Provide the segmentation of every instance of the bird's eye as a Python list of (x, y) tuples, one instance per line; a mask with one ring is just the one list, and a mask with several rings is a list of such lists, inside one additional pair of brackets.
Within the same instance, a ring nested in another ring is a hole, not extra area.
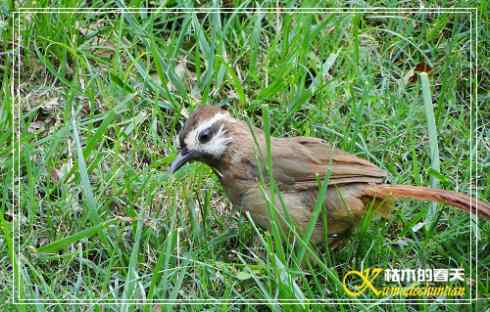
[(204, 129), (199, 135), (198, 139), (201, 144), (207, 143), (211, 138), (211, 133), (210, 129)]

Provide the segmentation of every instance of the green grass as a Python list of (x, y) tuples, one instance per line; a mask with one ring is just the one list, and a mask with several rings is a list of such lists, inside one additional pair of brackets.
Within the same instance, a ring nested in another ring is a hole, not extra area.
[[(2, 4), (0, 73), (2, 77), (0, 123), (6, 131), (0, 132), (0, 169), (1, 187), (0, 231), (0, 310), (32, 311), (35, 307), (1, 305), (12, 299), (12, 274), (18, 279), (20, 298), (42, 299), (159, 300), (222, 299), (230, 301), (229, 305), (198, 304), (179, 307), (184, 310), (234, 311), (359, 310), (460, 310), (462, 306), (424, 305), (383, 305), (383, 300), (365, 305), (320, 306), (272, 304), (287, 299), (320, 298), (347, 298), (340, 282), (347, 271), (370, 267), (437, 268), (465, 268), (467, 294), (478, 285), (479, 297), (490, 297), (490, 222), (480, 221), (474, 233), (480, 238), (470, 257), (471, 217), (441, 204), (431, 213), (431, 203), (408, 201), (398, 202), (390, 220), (366, 217), (342, 250), (314, 250), (307, 245), (308, 236), (295, 235), (295, 246), (281, 243), (282, 235), (278, 229), (266, 233), (233, 209), (209, 168), (195, 163), (170, 176), (166, 171), (176, 154), (174, 139), (182, 125), (184, 112), (209, 103), (227, 107), (231, 113), (269, 131), (274, 136), (308, 135), (323, 138), (343, 149), (367, 159), (388, 171), (392, 183), (426, 185), (437, 179), (442, 188), (466, 192), (478, 190), (480, 198), (490, 202), (489, 80), (488, 37), (488, 3), (430, 1), (426, 6), (479, 7), (478, 109), (470, 105), (471, 86), (476, 55), (471, 52), (469, 14), (407, 14), (247, 13), (232, 11), (222, 14), (198, 12), (152, 14), (143, 10), (131, 13), (25, 13), (14, 20), (13, 3)], [(92, 305), (89, 311), (169, 311), (175, 306)], [(11, 97), (13, 53), (21, 57), (17, 99)], [(46, 1), (24, 2), (23, 7), (69, 6), (85, 7), (83, 0), (60, 4)], [(37, 306), (37, 310), (66, 311), (77, 307), (49, 303)], [(433, 71), (421, 80), (412, 70), (423, 62)], [(21, 40), (12, 48), (13, 23), (20, 21)], [(269, 305), (261, 306), (235, 304), (243, 299), (268, 300)], [(123, 7), (120, 1), (95, 1), (91, 7)], [(276, 1), (242, 3), (242, 7), (275, 7)], [(304, 2), (302, 7), (337, 7), (343, 4)], [(373, 7), (396, 7), (400, 4), (388, 0), (369, 3)], [(478, 253), (479, 278), (468, 276)], [(192, 2), (171, 2), (162, 7), (188, 7)], [(13, 222), (19, 235), (16, 246), (11, 245)], [(481, 310), (490, 306), (482, 299), (470, 307)], [(142, 1), (129, 1), (128, 8), (147, 4)], [(369, 291), (358, 299), (376, 298)], [(205, 2), (204, 7), (219, 6), (218, 2)], [(20, 131), (12, 142), (12, 129)], [(18, 156), (12, 164), (12, 148)], [(19, 251), (14, 264), (12, 251)], [(326, 218), (317, 208), (317, 218)], [(439, 168), (431, 154), (440, 160)], [(438, 145), (438, 156), (431, 152)], [(13, 198), (13, 180), (17, 191)], [(432, 104), (432, 114), (425, 111)]]

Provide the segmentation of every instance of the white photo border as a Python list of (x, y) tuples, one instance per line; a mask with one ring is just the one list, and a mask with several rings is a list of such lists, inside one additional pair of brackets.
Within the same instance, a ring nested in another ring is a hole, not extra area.
[[(391, 298), (369, 299), (343, 298), (285, 299), (186, 299), (39, 299), (20, 298), (20, 291), (21, 287), (19, 278), (21, 274), (20, 244), (16, 247), (15, 243), (20, 241), (20, 218), (21, 184), (20, 173), (21, 127), (20, 90), (21, 48), (21, 14), (79, 13), (106, 14), (110, 13), (129, 14), (144, 12), (152, 14), (159, 13), (172, 13), (176, 14), (191, 13), (220, 13), (225, 12), (254, 13), (295, 13), (310, 14), (319, 13), (342, 14), (398, 14), (403, 13), (426, 14), (430, 13), (443, 14), (469, 14), (470, 21), (470, 134), (474, 131), (474, 127), (478, 127), (478, 72), (474, 67), (478, 68), (478, 7), (438, 8), (288, 8), (212, 8), (96, 8), (19, 8), (13, 12), (12, 52), (13, 52), (11, 93), (12, 97), (12, 193), (12, 205), (14, 212), (17, 206), (17, 211), (12, 222), (12, 260), (12, 304), (130, 304), (141, 305), (164, 304), (279, 304), (283, 305), (298, 304), (371, 304), (375, 303), (392, 304), (426, 304), (430, 303), (447, 304), (471, 304), (478, 300), (487, 298), (478, 298), (478, 282), (475, 286), (475, 297), (472, 296), (472, 287), (470, 287), (470, 298), (458, 299), (428, 299)], [(475, 276), (478, 281), (478, 252), (475, 253), (475, 262), (472, 261), (473, 243), (471, 236), (475, 238), (474, 247), (478, 250), (478, 241), (476, 233), (478, 229), (478, 207), (476, 207), (475, 216), (470, 216), (470, 280), (473, 276), (473, 262), (475, 266)], [(471, 153), (472, 137), (470, 137), (470, 181), (473, 181), (473, 160), (476, 174), (478, 171), (478, 136), (475, 130), (475, 156)], [(475, 180), (475, 186), (469, 188), (469, 195), (473, 199), (472, 193), (478, 200), (478, 180)], [(472, 52), (476, 60), (473, 65)], [(16, 102), (19, 107), (15, 110)], [(18, 123), (16, 128), (16, 114)]]

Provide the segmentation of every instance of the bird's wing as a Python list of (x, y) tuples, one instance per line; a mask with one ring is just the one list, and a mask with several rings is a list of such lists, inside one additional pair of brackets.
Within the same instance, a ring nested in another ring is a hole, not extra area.
[(272, 153), (273, 159), (272, 168), (273, 176), (279, 184), (293, 185), (297, 187), (317, 185), (318, 181), (321, 181), (326, 174), (330, 175), (328, 185), (335, 185), (357, 183), (381, 183), (385, 180), (387, 173), (368, 161), (349, 154), (331, 146), (321, 139), (306, 137), (296, 137), (292, 138), (273, 138)]

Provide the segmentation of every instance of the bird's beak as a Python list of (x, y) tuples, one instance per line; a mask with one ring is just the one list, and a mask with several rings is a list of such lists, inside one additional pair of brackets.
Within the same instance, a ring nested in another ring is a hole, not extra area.
[(194, 151), (186, 151), (185, 153), (183, 152), (179, 152), (174, 160), (171, 165), (169, 171), (171, 174), (174, 173), (186, 163), (199, 157), (199, 153)]

